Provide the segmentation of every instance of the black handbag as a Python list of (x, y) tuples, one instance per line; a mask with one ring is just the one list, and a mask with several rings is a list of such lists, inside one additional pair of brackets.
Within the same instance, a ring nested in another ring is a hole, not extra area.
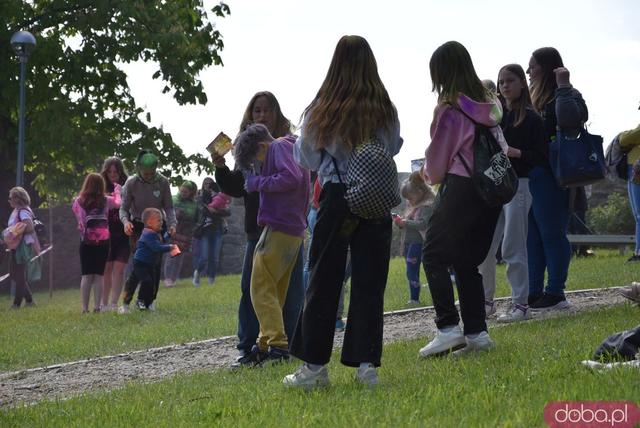
[(606, 173), (605, 159), (603, 149), (603, 137), (591, 134), (583, 127), (576, 138), (568, 137), (565, 133), (559, 130), (549, 146), (549, 159), (551, 168), (557, 183), (560, 187), (578, 187), (591, 184), (604, 178)]
[(592, 360), (603, 362), (620, 361), (620, 360), (627, 361), (636, 359), (636, 356), (640, 350), (640, 325), (632, 329), (614, 334), (608, 337), (597, 349)]

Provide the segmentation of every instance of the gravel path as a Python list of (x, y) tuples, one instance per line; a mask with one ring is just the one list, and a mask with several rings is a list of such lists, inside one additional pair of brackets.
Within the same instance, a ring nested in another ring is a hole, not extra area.
[[(235, 335), (219, 338), (109, 356), (11, 372), (0, 373), (0, 408), (32, 403), (47, 399), (60, 399), (94, 390), (109, 390), (122, 387), (132, 381), (151, 382), (161, 380), (174, 375), (206, 370), (213, 370), (228, 367), (237, 356)], [(432, 337), (435, 332), (433, 307), (390, 312), (385, 314), (384, 341), (388, 343), (410, 339)], [(576, 313), (623, 303), (624, 299), (617, 294), (618, 287), (601, 289), (568, 292), (568, 299), (572, 305), (568, 310), (536, 314), (534, 319), (571, 315)], [(498, 313), (506, 310), (511, 299), (498, 299)], [(342, 346), (343, 333), (336, 333), (335, 347)], [(494, 318), (488, 324), (496, 325)]]

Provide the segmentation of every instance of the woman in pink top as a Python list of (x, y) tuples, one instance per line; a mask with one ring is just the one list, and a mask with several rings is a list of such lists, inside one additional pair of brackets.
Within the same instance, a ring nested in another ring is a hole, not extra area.
[[(437, 48), (430, 59), (430, 71), (434, 90), (438, 95), (438, 102), (431, 127), (431, 142), (426, 151), (426, 161), (423, 170), (425, 178), (431, 185), (439, 184), (439, 189), (432, 216), (428, 224), (423, 251), (423, 262), (436, 312), (436, 323), (438, 332), (435, 338), (420, 350), (420, 356), (425, 357), (444, 354), (460, 348), (456, 353), (463, 353), (490, 348), (494, 345), (487, 333), (482, 279), (477, 267), (487, 255), (500, 210), (489, 206), (481, 199), (475, 188), (465, 165), (474, 166), (473, 146), (476, 124), (488, 127), (506, 152), (507, 146), (499, 126), (502, 115), (501, 105), (495, 96), (484, 88), (476, 73), (468, 51), (458, 42), (450, 41)], [(464, 332), (459, 325), (460, 317), (454, 303), (453, 287), (448, 270), (452, 266), (455, 272)]]
[(82, 189), (73, 204), (72, 209), (78, 223), (78, 228), (81, 236), (80, 253), (82, 277), (81, 281), (82, 303), (82, 312), (87, 313), (91, 290), (92, 286), (94, 290), (94, 312), (100, 312), (101, 297), (105, 267), (109, 253), (110, 234), (108, 217), (109, 211), (120, 207), (120, 185), (115, 184), (113, 196), (105, 196), (106, 188), (104, 179), (100, 174), (91, 173), (86, 176)]

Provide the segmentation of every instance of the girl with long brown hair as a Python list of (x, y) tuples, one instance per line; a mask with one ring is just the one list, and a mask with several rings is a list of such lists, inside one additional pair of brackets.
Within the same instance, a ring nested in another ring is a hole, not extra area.
[[(120, 220), (119, 215), (119, 208), (114, 208), (109, 211), (108, 217), (110, 237), (109, 248), (109, 253), (105, 267), (102, 296), (102, 310), (117, 310), (117, 304), (122, 290), (124, 279), (124, 270), (129, 259), (130, 255), (130, 250), (129, 239), (124, 232), (124, 226)], [(108, 196), (113, 196), (115, 191), (115, 186), (123, 186), (128, 177), (121, 159), (117, 157), (110, 157), (105, 160), (101, 172), (103, 178), (105, 183), (105, 191)]]
[[(425, 178), (430, 184), (440, 184), (433, 214), (429, 222), (423, 249), (423, 262), (436, 313), (435, 323), (438, 329), (437, 336), (418, 352), (421, 357), (437, 356), (461, 348), (457, 353), (463, 353), (487, 349), (495, 346), (487, 331), (482, 279), (477, 267), (487, 255), (500, 210), (485, 203), (480, 197), (471, 179), (470, 165), (474, 165), (473, 147), (477, 124), (489, 128), (506, 154), (507, 146), (499, 126), (502, 115), (501, 105), (497, 97), (483, 86), (475, 71), (470, 55), (463, 45), (452, 40), (437, 48), (432, 55), (429, 64), (433, 89), (439, 97), (431, 126), (431, 142), (426, 150), (426, 160), (423, 170)], [(451, 266), (455, 272), (464, 331), (459, 326), (460, 316), (454, 302), (453, 286), (448, 270)]]
[(90, 173), (86, 177), (79, 195), (74, 201), (72, 209), (78, 223), (78, 229), (81, 235), (80, 254), (82, 276), (81, 280), (82, 312), (87, 314), (90, 295), (92, 287), (94, 294), (94, 312), (101, 312), (101, 299), (103, 284), (103, 277), (109, 251), (109, 243), (110, 235), (108, 217), (109, 210), (118, 208), (120, 204), (120, 185), (116, 184), (114, 190), (114, 196), (106, 196), (105, 182), (101, 174), (95, 173)]
[[(527, 245), (529, 272), (529, 306), (534, 310), (564, 309), (569, 306), (564, 294), (571, 254), (571, 248), (566, 235), (569, 218), (570, 193), (568, 189), (559, 187), (553, 175), (548, 160), (543, 165), (533, 168), (529, 174), (532, 199), (532, 207), (529, 217), (529, 229)], [(542, 116), (544, 128), (545, 153), (548, 153), (548, 143), (556, 136), (557, 128), (569, 135), (576, 135), (584, 122), (588, 120), (588, 110), (580, 92), (573, 88), (569, 79), (569, 74), (558, 51), (551, 47), (544, 47), (533, 52), (529, 64), (528, 70), (533, 107)], [(545, 288), (545, 270), (547, 274), (547, 283)]]
[[(259, 333), (259, 324), (251, 301), (250, 290), (254, 251), (262, 232), (262, 227), (258, 225), (257, 218), (260, 205), (259, 192), (246, 192), (244, 175), (249, 171), (244, 171), (236, 164), (234, 171), (227, 167), (223, 156), (213, 155), (213, 162), (216, 168), (215, 179), (223, 192), (233, 197), (240, 197), (244, 198), (245, 214), (244, 224), (246, 235), (246, 244), (241, 279), (241, 294), (238, 313), (238, 346), (239, 356), (233, 366), (255, 365), (260, 354), (256, 343)], [(253, 95), (246, 108), (238, 131), (243, 133), (250, 124), (264, 124), (274, 138), (281, 138), (293, 133), (291, 122), (285, 116), (275, 95), (268, 91), (260, 91)], [(292, 273), (283, 312), (285, 331), (288, 337), (292, 337), (304, 296), (303, 277), (303, 252), (301, 250)], [(262, 163), (258, 161), (253, 164), (253, 173), (259, 173)]]
[(506, 312), (498, 317), (498, 322), (512, 322), (529, 318), (528, 295), (529, 290), (527, 253), (528, 217), (532, 201), (529, 189), (529, 173), (536, 166), (545, 163), (545, 148), (544, 131), (542, 119), (533, 109), (524, 71), (519, 64), (508, 64), (500, 69), (498, 77), (498, 93), (504, 102), (505, 112), (501, 124), (502, 131), (509, 146), (507, 153), (518, 176), (518, 190), (513, 199), (503, 206), (487, 257), (479, 267), (483, 280), (487, 316), (495, 312), (494, 297), (496, 285), (496, 252), (500, 244), (502, 257), (507, 264), (507, 278), (512, 289), (512, 307)]
[(304, 362), (298, 371), (284, 378), (284, 385), (295, 387), (310, 387), (325, 385), (329, 382), (325, 366), (330, 360), (333, 344), (336, 313), (346, 265), (347, 249), (351, 250), (352, 271), (350, 303), (341, 360), (344, 365), (358, 368), (356, 381), (373, 386), (378, 383), (376, 368), (381, 364), (383, 317), (383, 301), (388, 272), (391, 237), (391, 213), (379, 219), (364, 219), (351, 213), (344, 198), (346, 187), (343, 183), (352, 149), (362, 144), (369, 144), (376, 138), (392, 156), (397, 154), (402, 144), (396, 110), (378, 74), (377, 64), (371, 48), (364, 38), (357, 36), (344, 36), (338, 42), (327, 75), (317, 94), (305, 111), (300, 136), (295, 145), (294, 156), (302, 167), (317, 171), (322, 189), (309, 259), (311, 273), (304, 306), (289, 351)]

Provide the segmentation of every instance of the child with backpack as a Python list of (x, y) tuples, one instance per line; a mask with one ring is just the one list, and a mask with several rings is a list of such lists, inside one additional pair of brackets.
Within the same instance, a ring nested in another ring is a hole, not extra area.
[(302, 243), (306, 226), (306, 215), (310, 183), (308, 171), (300, 168), (293, 159), (293, 147), (296, 137), (291, 135), (275, 140), (263, 124), (253, 124), (237, 136), (234, 145), (234, 154), (236, 162), (241, 169), (246, 171), (251, 170), (253, 162), (258, 161), (262, 163), (261, 173), (257, 175), (246, 173), (245, 184), (247, 192), (259, 191), (260, 195), (260, 205), (257, 219), (263, 230), (254, 253), (250, 290), (252, 303), (259, 322), (260, 330), (257, 342), (247, 359), (255, 365), (267, 362), (280, 362), (289, 360), (288, 338), (285, 332), (282, 309), (284, 305), (292, 273), (302, 247)]
[[(501, 101), (483, 86), (475, 71), (470, 55), (463, 45), (455, 41), (450, 41), (435, 49), (429, 64), (433, 89), (439, 97), (431, 127), (431, 142), (426, 150), (426, 159), (423, 171), (426, 180), (431, 184), (439, 184), (438, 195), (426, 234), (423, 250), (423, 262), (436, 313), (435, 322), (438, 330), (435, 338), (418, 352), (421, 357), (431, 357), (457, 350), (455, 355), (492, 348), (494, 344), (487, 332), (482, 278), (477, 268), (487, 255), (501, 207), (490, 206), (482, 197), (471, 178), (469, 167), (474, 165), (474, 150), (477, 128), (484, 127), (491, 132), (482, 134), (495, 140), (506, 154), (507, 146), (499, 126), (502, 115)], [(464, 331), (459, 326), (460, 317), (454, 303), (454, 295), (448, 267), (454, 267)]]
[(157, 285), (159, 281), (157, 267), (160, 262), (162, 253), (172, 252), (173, 257), (177, 252), (177, 245), (163, 243), (166, 238), (161, 235), (163, 227), (163, 219), (162, 212), (156, 208), (146, 208), (141, 215), (141, 219), (144, 224), (144, 228), (137, 242), (134, 257), (133, 270), (140, 283), (140, 288), (136, 305), (139, 309), (143, 311), (151, 308), (157, 294)]
[(111, 209), (117, 209), (120, 205), (120, 186), (116, 184), (114, 190), (113, 196), (107, 196), (105, 182), (102, 176), (96, 173), (90, 173), (86, 177), (79, 195), (73, 202), (72, 209), (77, 221), (81, 237), (80, 250), (81, 270), (82, 276), (81, 281), (82, 313), (88, 313), (89, 301), (92, 287), (94, 295), (94, 313), (100, 312), (103, 277), (109, 251), (109, 242), (110, 238), (108, 214)]
[[(344, 277), (348, 248), (351, 252), (352, 271), (350, 301), (341, 362), (357, 369), (355, 381), (370, 386), (378, 384), (377, 367), (381, 365), (384, 292), (388, 274), (392, 230), (390, 208), (381, 209), (377, 217), (367, 218), (355, 214), (345, 198), (353, 188), (347, 186), (348, 165), (352, 154), (374, 153), (385, 163), (389, 187), (383, 189), (375, 179), (360, 184), (376, 187), (379, 192), (398, 192), (397, 175), (392, 157), (399, 152), (402, 142), (397, 112), (379, 75), (376, 61), (370, 46), (364, 38), (355, 35), (342, 37), (336, 47), (326, 76), (316, 96), (305, 111), (300, 136), (296, 142), (294, 154), (301, 167), (317, 171), (322, 189), (309, 259), (311, 275), (302, 312), (290, 348), (290, 353), (304, 362), (295, 373), (286, 376), (283, 381), (286, 387), (312, 388), (329, 384), (329, 377), (325, 365), (329, 362), (333, 346), (337, 308)], [(390, 201), (397, 205), (400, 201), (393, 197)]]
[(410, 300), (406, 303), (410, 306), (418, 306), (421, 286), (419, 277), (420, 271), (422, 248), (428, 222), (433, 211), (433, 203), (435, 196), (432, 189), (425, 183), (420, 171), (414, 171), (402, 185), (401, 190), (402, 197), (406, 199), (407, 205), (403, 216), (394, 215), (393, 220), (396, 226), (402, 230), (403, 253), (406, 261), (406, 274), (409, 284)]
[(524, 71), (519, 64), (508, 64), (500, 69), (498, 77), (498, 94), (504, 100), (505, 112), (501, 124), (502, 131), (509, 146), (507, 153), (518, 176), (518, 190), (513, 199), (503, 206), (493, 237), (492, 243), (486, 258), (479, 267), (483, 280), (485, 299), (485, 309), (487, 316), (495, 313), (494, 297), (496, 285), (496, 254), (500, 244), (502, 259), (507, 263), (507, 278), (512, 290), (512, 306), (507, 312), (498, 316), (498, 322), (512, 322), (526, 319), (530, 316), (528, 302), (529, 287), (527, 251), (528, 219), (532, 198), (529, 189), (529, 174), (534, 167), (542, 164), (546, 161), (545, 150), (544, 129), (542, 119), (533, 109)]

